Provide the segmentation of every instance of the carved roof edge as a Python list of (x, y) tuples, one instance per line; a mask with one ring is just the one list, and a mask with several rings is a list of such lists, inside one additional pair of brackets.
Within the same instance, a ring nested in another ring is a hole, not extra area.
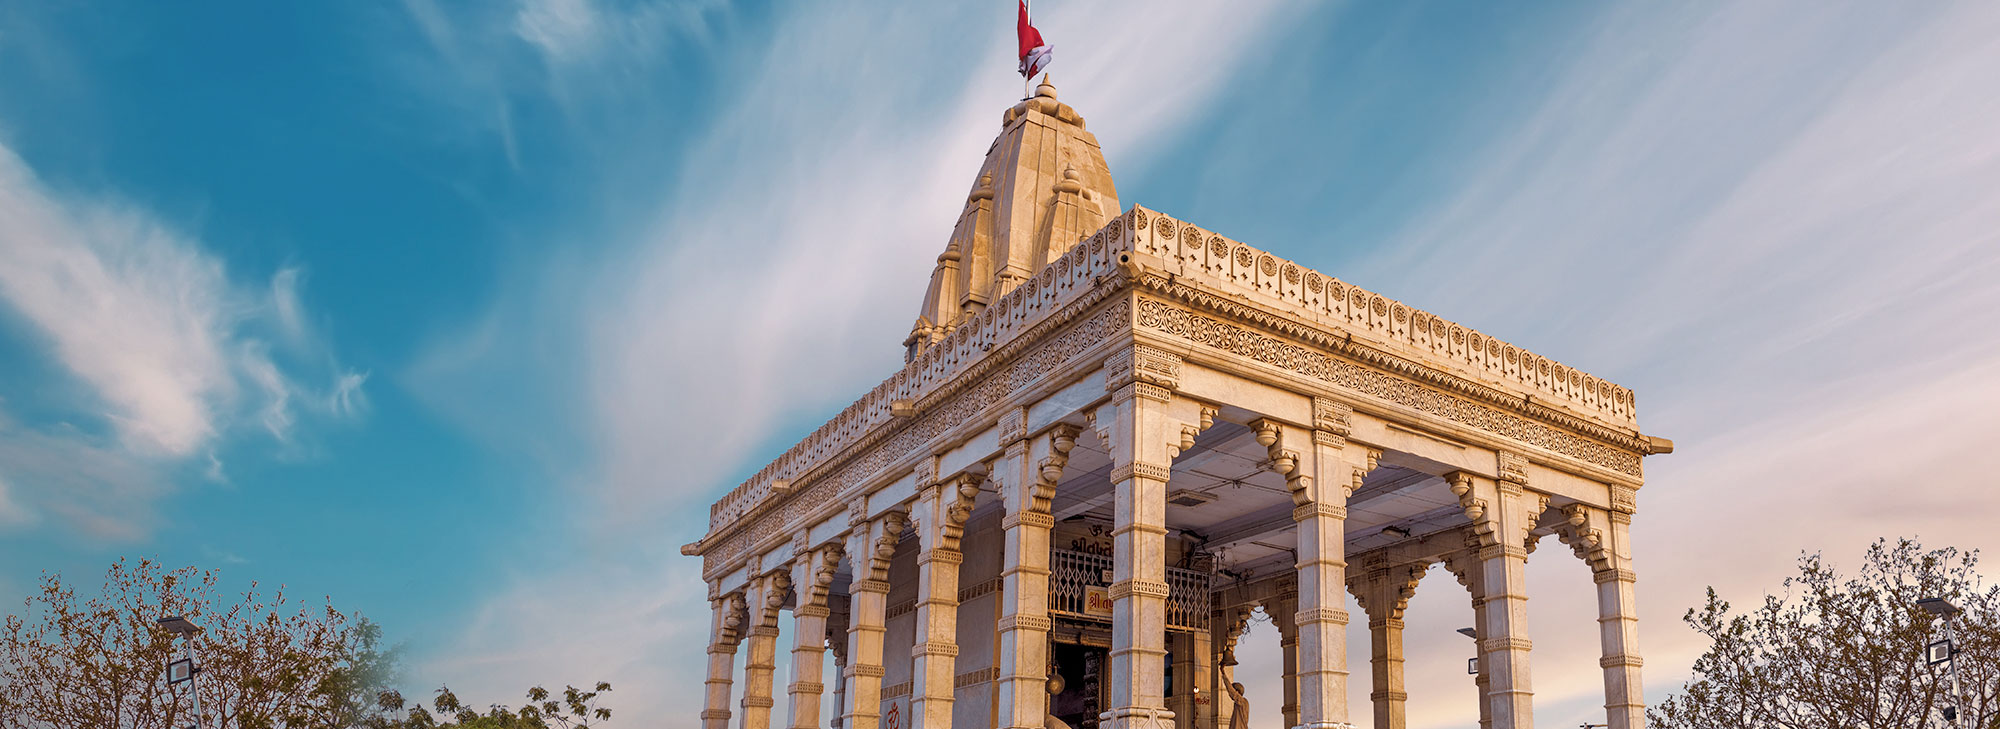
[[(1140, 206), (1133, 206), (969, 320), (712, 505), (708, 535), (681, 550), (695, 556), (733, 530), (730, 526), (784, 502), (794, 483), (805, 483), (851, 457), (857, 448), (881, 441), (912, 413), (945, 397), (1083, 308), (1069, 305), (1089, 295), (1091, 304), (1132, 282), (1291, 333), (1300, 334), (1349, 358), (1419, 379), (1644, 454), (1662, 452), (1637, 430), (1633, 391), (1448, 321)], [(1162, 275), (1146, 275), (1121, 252), (1136, 252), (1163, 262)]]
[(878, 440), (919, 405), (934, 401), (984, 369), (982, 363), (1001, 360), (1016, 344), (1029, 341), (1047, 329), (1039, 325), (1095, 291), (1106, 293), (1128, 283), (1119, 255), (1130, 251), (1129, 210), (1078, 243), (941, 339), (880, 384), (712, 505), (708, 537), (682, 548), (684, 553), (697, 553), (729, 524), (767, 507), (791, 491), (793, 485), (862, 442)]
[(1485, 334), (1225, 237), (1136, 205), (1130, 214), (1134, 252), (1161, 259), (1165, 274), (1219, 293), (1238, 296), (1324, 329), (1337, 330), (1346, 338), (1430, 367), (1444, 369), (1499, 391), (1515, 393), (1525, 403), (1638, 437), (1634, 391)]

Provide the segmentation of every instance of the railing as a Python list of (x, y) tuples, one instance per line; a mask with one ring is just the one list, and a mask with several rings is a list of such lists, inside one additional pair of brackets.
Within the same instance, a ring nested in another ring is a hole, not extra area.
[[(1110, 556), (1065, 550), (1051, 550), (1051, 569), (1049, 577), (1049, 610), (1052, 615), (1075, 619), (1109, 623), (1112, 619), (1109, 589), (1114, 562)], [(1166, 603), (1167, 629), (1190, 632), (1206, 631), (1209, 627), (1212, 575), (1206, 572), (1170, 567), (1166, 569), (1169, 592)]]

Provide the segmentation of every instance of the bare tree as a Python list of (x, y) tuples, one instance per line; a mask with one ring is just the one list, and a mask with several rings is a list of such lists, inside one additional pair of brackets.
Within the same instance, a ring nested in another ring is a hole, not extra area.
[[(195, 724), (193, 686), (199, 689), (203, 729), (279, 729), (356, 726), (382, 713), (379, 701), (395, 659), (376, 648), (381, 632), (365, 621), (346, 617), (329, 605), (296, 605), (279, 590), (266, 598), (253, 586), (238, 600), (220, 606), (215, 599), (216, 574), (191, 568), (168, 571), (148, 559), (130, 565), (122, 559), (110, 568), (100, 595), (83, 600), (56, 575), (45, 575), (41, 591), (25, 600), (25, 616), (9, 615), (0, 631), (0, 729), (178, 729)], [(159, 617), (182, 615), (202, 628), (191, 636), (201, 669), (197, 681), (169, 684), (165, 667), (182, 652), (174, 636), (157, 627)]]
[[(528, 703), (516, 710), (496, 705), (483, 714), (465, 704), (448, 687), (439, 689), (433, 701), (434, 715), (422, 706), (411, 707), (406, 719), (370, 723), (371, 729), (589, 729), (603, 726), (612, 716), (611, 710), (596, 704), (601, 695), (612, 690), (610, 683), (598, 682), (591, 691), (568, 686), (559, 698), (538, 685), (527, 692)], [(403, 707), (401, 696), (391, 694), (383, 696), (382, 707), (400, 711)]]
[(1954, 707), (1979, 728), (2000, 727), (2000, 700), (1994, 683), (2000, 674), (2000, 586), (1986, 586), (1976, 570), (1978, 554), (1949, 548), (1927, 551), (1913, 539), (1901, 539), (1892, 544), (1883, 539), (1870, 547), (1858, 575), (1845, 579), (1816, 553), (1800, 558), (1798, 575), (1784, 580), (1782, 594), (1767, 596), (1758, 608), (1739, 615), (1710, 588), (1705, 606), (1690, 610), (1683, 620), (1713, 642), (1682, 691), (1648, 711), (1649, 723), (1660, 729), (1901, 729), (1942, 725), (1943, 708), (1954, 704), (1945, 666), (1928, 664), (1924, 648), (1944, 635), (1931, 614), (1916, 605), (1922, 598), (1943, 596), (1965, 612), (1956, 619), (1958, 673), (1965, 700)]

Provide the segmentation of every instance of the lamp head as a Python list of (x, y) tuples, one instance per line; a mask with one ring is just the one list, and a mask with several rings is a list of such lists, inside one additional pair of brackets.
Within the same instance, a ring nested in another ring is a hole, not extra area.
[(1961, 613), (1961, 609), (1957, 607), (1944, 598), (1937, 597), (1919, 599), (1916, 605), (1935, 617), (1949, 619), (1955, 617)]
[(157, 620), (158, 625), (169, 632), (178, 635), (187, 635), (198, 631), (198, 627), (182, 616), (170, 616)]

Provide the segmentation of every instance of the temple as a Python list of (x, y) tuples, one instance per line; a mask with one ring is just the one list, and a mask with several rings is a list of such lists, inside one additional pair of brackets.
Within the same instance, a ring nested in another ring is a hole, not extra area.
[[(713, 612), (702, 726), (767, 729), (782, 708), (785, 727), (857, 729), (1082, 727), (1184, 729), (1232, 726), (1234, 645), (1253, 609), (1273, 617), (1283, 644), (1285, 706), (1260, 708), (1293, 727), (1405, 726), (1401, 618), (1421, 579), (1439, 563), (1460, 585), (1425, 590), (1465, 602), (1478, 645), (1476, 691), (1424, 701), (1476, 701), (1483, 727), (1513, 729), (1533, 726), (1523, 565), (1539, 540), (1553, 534), (1591, 568), (1598, 600), (1601, 639), (1606, 725), (1639, 729), (1644, 721), (1629, 531), (1644, 456), (1672, 451), (1671, 442), (1640, 434), (1631, 390), (1143, 206), (1122, 209), (1101, 151), (1080, 116), (1046, 83), (1006, 113), (933, 274), (904, 346), (905, 366), (712, 506), (709, 532), (682, 552), (700, 556)], [(1370, 707), (1348, 706), (1347, 626), (1356, 619), (1368, 624)], [(773, 673), (780, 626), (791, 620), (791, 674), (781, 687)]]

